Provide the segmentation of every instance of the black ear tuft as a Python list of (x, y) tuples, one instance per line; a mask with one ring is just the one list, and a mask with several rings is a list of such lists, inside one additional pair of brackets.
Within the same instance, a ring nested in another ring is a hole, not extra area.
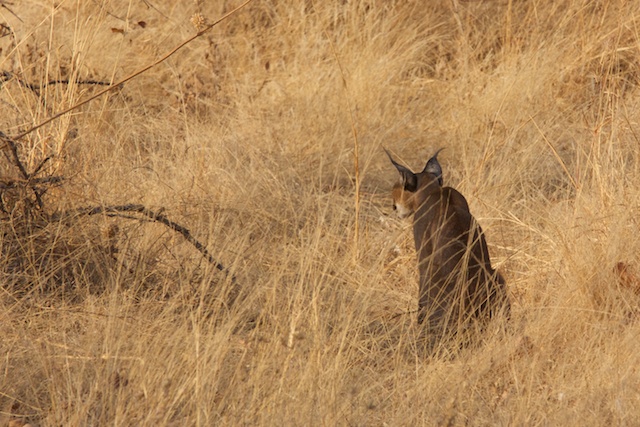
[(395, 161), (387, 150), (383, 148), (392, 163), (396, 168), (400, 174), (402, 178), (404, 189), (411, 192), (415, 192), (417, 189), (417, 177), (411, 170)]
[(437, 177), (439, 185), (443, 187), (443, 176), (442, 169), (437, 159), (437, 154), (445, 148), (442, 148), (437, 151), (427, 163), (422, 173), (429, 173), (434, 175)]

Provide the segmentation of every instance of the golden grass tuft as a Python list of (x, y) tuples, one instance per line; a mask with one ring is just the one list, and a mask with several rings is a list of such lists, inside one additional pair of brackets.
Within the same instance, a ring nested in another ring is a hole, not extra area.
[[(638, 35), (640, 10), (634, 2), (581, 0), (522, 2), (472, 1), (394, 2), (367, 0), (329, 2), (256, 0), (157, 66), (102, 97), (38, 129), (19, 141), (19, 157), (29, 173), (41, 166), (38, 177), (64, 177), (60, 183), (44, 182), (41, 208), (8, 153), (0, 165), (0, 276), (0, 425), (637, 425), (640, 421), (640, 363), (638, 303), (640, 177)], [(6, 2), (0, 10), (1, 131), (12, 137), (103, 89), (86, 81), (116, 82), (154, 61), (241, 2)], [(382, 151), (382, 143), (416, 170), (440, 147), (445, 182), (462, 191), (486, 233), (494, 262), (506, 277), (514, 311), (507, 332), (491, 327), (474, 348), (425, 355), (412, 311), (417, 305), (417, 271), (409, 223), (393, 218), (389, 192), (397, 174)], [(52, 222), (51, 216), (88, 206), (120, 205), (140, 203), (187, 227), (236, 278), (236, 283), (216, 269), (179, 235), (160, 224), (138, 218), (75, 216)], [(354, 169), (354, 145), (358, 150), (359, 177)], [(359, 183), (359, 215), (356, 219), (356, 179)], [(352, 256), (357, 223), (357, 257)]]

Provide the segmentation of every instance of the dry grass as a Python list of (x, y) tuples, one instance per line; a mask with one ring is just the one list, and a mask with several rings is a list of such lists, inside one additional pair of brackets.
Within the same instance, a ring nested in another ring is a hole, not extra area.
[[(0, 425), (341, 425), (637, 425), (640, 421), (639, 266), (640, 148), (639, 7), (637, 2), (572, 0), (387, 2), (383, 0), (255, 2), (144, 75), (18, 141), (22, 161), (30, 172), (51, 154), (39, 176), (64, 176), (63, 184), (48, 189), (40, 211), (24, 187), (2, 189), (0, 315)], [(409, 225), (392, 217), (389, 190), (397, 175), (380, 146), (386, 146), (416, 169), (440, 146), (446, 182), (464, 193), (487, 235), (494, 262), (507, 278), (513, 309), (509, 331), (490, 330), (478, 347), (427, 357), (421, 349), (414, 315), (395, 315), (416, 308), (417, 275)], [(0, 69), (37, 85), (56, 79), (116, 81), (147, 64), (196, 32), (189, 19), (199, 10), (210, 23), (238, 2), (108, 1), (35, 1), (1, 3)], [(90, 84), (57, 84), (33, 91), (11, 78), (0, 87), (0, 130), (12, 136), (101, 89)], [(81, 207), (141, 203), (186, 226), (237, 278), (236, 285), (210, 265), (183, 238), (157, 223), (103, 216), (50, 221), (47, 216)], [(360, 215), (356, 223), (354, 146), (359, 147)], [(0, 163), (1, 182), (21, 179), (9, 158)]]

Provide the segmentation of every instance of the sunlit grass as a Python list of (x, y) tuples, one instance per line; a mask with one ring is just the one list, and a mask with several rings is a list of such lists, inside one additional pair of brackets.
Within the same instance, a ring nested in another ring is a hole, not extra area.
[[(176, 425), (634, 425), (639, 422), (638, 227), (639, 190), (637, 28), (640, 11), (632, 2), (382, 2), (271, 2), (258, 0), (151, 71), (20, 141), (20, 156), (30, 172), (50, 155), (39, 176), (62, 176), (65, 180), (42, 196), (46, 215), (82, 207), (141, 203), (186, 227), (236, 278), (235, 282), (208, 263), (182, 236), (155, 222), (104, 215), (49, 222), (27, 203), (34, 195), (4, 189), (0, 305), (0, 425)], [(440, 147), (445, 182), (463, 193), (486, 233), (493, 263), (507, 279), (513, 314), (507, 331), (491, 327), (476, 347), (425, 354), (413, 311), (417, 308), (417, 270), (410, 225), (392, 216), (390, 190), (397, 173), (382, 150), (383, 145), (416, 170)], [(196, 32), (190, 20), (197, 11), (210, 23), (232, 8), (225, 2), (156, 2), (13, 2), (0, 10), (8, 34), (1, 39), (0, 68), (38, 86), (53, 79), (116, 81), (151, 62)], [(11, 78), (0, 87), (1, 131), (12, 136), (99, 90), (91, 85), (57, 84), (35, 91)], [(357, 144), (361, 188), (356, 249), (354, 148)], [(1, 181), (22, 179), (9, 158), (1, 163)]]

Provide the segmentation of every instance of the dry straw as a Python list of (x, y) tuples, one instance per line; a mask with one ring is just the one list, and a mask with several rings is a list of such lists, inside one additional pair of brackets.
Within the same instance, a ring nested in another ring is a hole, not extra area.
[(15, 136), (11, 137), (15, 141), (19, 140), (27, 135), (80, 107), (94, 100), (119, 87), (123, 84), (137, 77), (162, 63), (177, 52), (196, 39), (200, 37), (239, 11), (254, 0), (247, 0), (214, 22), (201, 29), (198, 25), (202, 25), (204, 22), (199, 14), (194, 24), (198, 30), (196, 34), (182, 42), (165, 54), (156, 60), (99, 92), (82, 101), (75, 104), (53, 115), (45, 120)]
[[(640, 375), (640, 239), (639, 235), (640, 187), (638, 40), (638, 2), (578, 1), (502, 1), (411, 2), (372, 0), (334, 1), (256, 1), (175, 56), (169, 56), (208, 29), (206, 17), (243, 0), (197, 3), (160, 0), (130, 2), (125, 16), (116, 2), (62, 2), (54, 9), (47, 0), (9, 3), (24, 24), (5, 11), (4, 19), (15, 31), (15, 43), (0, 37), (5, 68), (39, 93), (12, 78), (3, 79), (0, 94), (7, 129), (67, 115), (50, 126), (38, 127), (36, 148), (14, 154), (8, 148), (0, 186), (2, 229), (0, 239), (0, 425), (411, 425), (640, 425)], [(381, 144), (416, 169), (441, 146), (445, 184), (460, 190), (485, 234), (492, 259), (506, 279), (513, 312), (505, 331), (490, 324), (475, 346), (424, 352), (424, 336), (412, 311), (417, 307), (418, 278), (411, 223), (393, 216), (390, 191), (398, 174), (380, 148)], [(86, 76), (97, 80), (118, 70), (139, 70), (96, 108), (82, 109), (83, 87), (37, 83)], [(44, 190), (45, 209), (70, 213), (58, 221), (45, 221), (32, 190)], [(57, 138), (69, 138), (57, 165), (45, 160)], [(69, 73), (70, 41), (74, 36), (85, 49)], [(237, 287), (209, 261), (218, 259), (237, 276)], [(36, 214), (23, 219), (17, 195)], [(180, 230), (192, 232), (206, 254)], [(74, 211), (87, 204), (102, 206), (94, 211)], [(33, 158), (18, 172), (15, 160)], [(128, 25), (143, 18), (147, 27)]]

